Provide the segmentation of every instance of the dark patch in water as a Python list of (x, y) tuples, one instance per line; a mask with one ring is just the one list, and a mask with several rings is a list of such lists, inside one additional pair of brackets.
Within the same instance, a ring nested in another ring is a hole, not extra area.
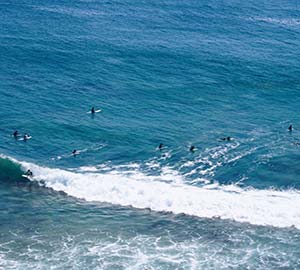
[(3, 182), (14, 183), (20, 181), (25, 182), (29, 182), (29, 180), (21, 176), (25, 173), (22, 170), (20, 165), (7, 158), (0, 158), (0, 181)]

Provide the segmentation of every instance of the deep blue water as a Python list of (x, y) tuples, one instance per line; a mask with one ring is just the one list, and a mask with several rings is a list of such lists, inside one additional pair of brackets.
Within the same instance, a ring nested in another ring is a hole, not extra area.
[[(300, 53), (300, 5), (298, 1), (190, 1), (61, 1), (0, 1), (0, 265), (0, 269), (260, 269), (300, 269), (300, 178)], [(12, 138), (15, 130), (33, 136), (26, 142)], [(32, 169), (34, 176), (30, 182), (21, 176), (28, 169)], [(94, 115), (87, 113), (92, 106), (103, 111)], [(188, 150), (192, 144), (198, 149), (194, 154)], [(228, 136), (234, 138), (228, 142), (219, 139)], [(71, 153), (76, 148), (80, 154), (74, 157)], [(161, 142), (165, 145), (161, 152), (157, 148)], [(287, 131), (290, 124), (294, 127), (292, 132)]]

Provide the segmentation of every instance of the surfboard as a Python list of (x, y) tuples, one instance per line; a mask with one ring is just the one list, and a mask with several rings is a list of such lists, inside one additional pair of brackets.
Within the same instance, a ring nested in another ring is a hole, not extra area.
[(80, 154), (80, 153), (85, 151), (82, 150), (78, 150), (74, 153), (72, 152), (70, 156), (76, 156)]
[(22, 177), (27, 178), (25, 179), (31, 180), (32, 178), (33, 177), (25, 174), (23, 174)]
[[(33, 137), (30, 136), (26, 137), (26, 140), (28, 140), (32, 138)], [(21, 141), (24, 141), (24, 137), (23, 137), (17, 140)]]
[[(98, 113), (102, 111), (101, 109), (97, 109), (99, 110), (95, 110), (95, 113)], [(92, 112), (90, 111), (88, 111), (87, 114), (92, 114)]]

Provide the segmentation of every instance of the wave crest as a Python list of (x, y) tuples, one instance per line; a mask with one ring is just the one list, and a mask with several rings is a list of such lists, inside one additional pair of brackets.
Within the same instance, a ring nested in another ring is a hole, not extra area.
[(280, 227), (287, 227), (294, 226), (300, 229), (300, 192), (295, 190), (288, 190), (282, 191), (270, 190), (245, 189), (231, 185), (210, 185), (199, 187), (187, 185), (182, 182), (169, 182), (153, 181), (152, 177), (139, 172), (135, 175), (125, 174), (121, 172), (112, 171), (105, 173), (91, 173), (73, 172), (65, 170), (48, 168), (25, 162), (18, 162), (24, 170), (29, 169), (33, 171), (35, 180), (44, 182), (46, 186), (57, 191), (62, 191), (72, 196), (89, 201), (94, 201), (103, 202), (137, 208), (149, 208), (155, 211), (163, 211), (196, 216), (206, 218), (218, 217), (222, 219), (227, 219), (259, 225), (266, 225)]

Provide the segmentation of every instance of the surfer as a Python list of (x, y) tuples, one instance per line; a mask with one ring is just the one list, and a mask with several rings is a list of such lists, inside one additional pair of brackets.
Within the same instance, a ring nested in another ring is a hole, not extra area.
[(31, 137), (26, 133), (25, 133), (23, 137), (23, 140), (26, 141)]
[(95, 109), (96, 108), (92, 107), (91, 112), (93, 114), (95, 114)]
[(227, 136), (229, 137), (224, 137), (219, 140), (226, 141), (231, 141), (232, 139), (232, 137), (231, 137)]
[(13, 135), (16, 139), (19, 135), (18, 131), (16, 130), (13, 134)]
[(77, 153), (77, 150), (75, 148), (72, 152), (72, 153), (74, 157)]
[(29, 169), (28, 169), (26, 173), (26, 174), (28, 177), (32, 177), (33, 175), (32, 171)]
[(161, 151), (163, 149), (164, 145), (161, 143), (160, 142), (158, 149)]
[(291, 132), (293, 129), (292, 123), (288, 128), (289, 131)]
[(196, 150), (195, 146), (192, 145), (189, 150), (190, 152), (194, 153)]

